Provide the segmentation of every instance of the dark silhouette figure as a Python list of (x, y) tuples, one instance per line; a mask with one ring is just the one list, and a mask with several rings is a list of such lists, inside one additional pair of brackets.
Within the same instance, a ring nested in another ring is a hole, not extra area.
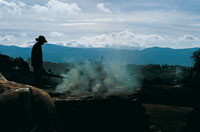
[(44, 36), (38, 36), (40, 37), (36, 38), (36, 42), (37, 41), (35, 45), (33, 46), (32, 50), (31, 59), (31, 63), (33, 67), (34, 71), (34, 85), (37, 87), (41, 87), (41, 83), (43, 68), (42, 69), (43, 62), (42, 49), (42, 45), (45, 43), (47, 43), (47, 41)]

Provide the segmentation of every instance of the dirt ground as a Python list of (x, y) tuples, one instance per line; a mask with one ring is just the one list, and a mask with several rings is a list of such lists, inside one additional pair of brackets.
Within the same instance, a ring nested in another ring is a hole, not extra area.
[(144, 104), (142, 105), (146, 108), (147, 114), (148, 112), (151, 116), (151, 120), (156, 126), (157, 127), (163, 132), (179, 132), (185, 124), (187, 114), (193, 109), (190, 107), (185, 107), (171, 106), (155, 104)]

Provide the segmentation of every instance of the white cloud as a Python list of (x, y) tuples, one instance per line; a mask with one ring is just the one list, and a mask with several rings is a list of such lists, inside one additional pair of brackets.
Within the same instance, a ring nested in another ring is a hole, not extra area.
[(19, 45), (17, 46), (22, 47), (31, 47), (37, 42), (35, 41), (28, 41)]
[(165, 37), (155, 34), (151, 34), (147, 35), (143, 34), (136, 34), (128, 30), (124, 30), (126, 31), (118, 32), (119, 33), (114, 32), (109, 34), (104, 34), (92, 37), (84, 37), (78, 40), (71, 41), (66, 43), (66, 46), (75, 47), (79, 47), (80, 45), (83, 47), (105, 47), (103, 48), (109, 47), (113, 48), (132, 47), (138, 47), (142, 48), (146, 47), (150, 47), (154, 44), (163, 41), (165, 41)]
[(178, 36), (173, 36), (163, 35), (151, 33), (149, 34), (135, 33), (129, 30), (125, 30), (121, 32), (113, 32), (108, 34), (104, 34), (90, 37), (83, 37), (77, 40), (75, 40), (69, 41), (64, 44), (64, 46), (75, 47), (94, 48), (109, 48), (128, 49), (142, 49), (150, 47), (161, 47), (180, 48), (184, 48), (199, 47), (200, 45), (200, 37), (196, 37), (192, 35), (186, 34), (182, 36), (176, 37)]
[(62, 37), (64, 34), (60, 32), (51, 32), (49, 35), (52, 37)]
[(65, 26), (79, 26), (88, 25), (92, 25), (96, 23), (63, 23), (60, 25)]
[(0, 36), (0, 42), (6, 41), (10, 41), (15, 40), (15, 37), (12, 35), (7, 35), (3, 36)]
[(114, 20), (115, 19), (109, 18), (100, 18), (96, 19), (90, 21), (101, 22), (110, 22)]
[(48, 12), (48, 7), (45, 6), (35, 5), (31, 8), (34, 8), (32, 9), (39, 13)]
[(186, 33), (183, 37), (179, 37), (179, 40), (184, 41), (194, 41), (198, 40), (198, 38), (194, 36), (187, 34)]
[[(36, 0), (0, 0), (1, 8), (0, 6), (1, 19), (0, 26), (3, 30), (0, 33), (0, 40), (2, 44), (11, 44), (20, 45), (33, 39), (38, 34), (45, 34), (51, 38), (49, 38), (51, 42), (60, 43), (70, 41), (71, 46), (78, 47), (130, 47), (138, 46), (143, 47), (157, 46), (178, 48), (185, 47), (200, 46), (200, 35), (199, 37), (200, 18), (198, 12), (195, 13), (191, 11), (193, 8), (187, 9), (178, 7), (174, 10), (173, 6), (183, 6), (172, 2), (165, 2), (163, 3), (150, 1), (136, 2), (129, 1), (125, 2), (121, 0), (115, 1), (107, 1), (106, 3), (91, 1), (76, 0), (71, 3), (67, 0), (46, 0), (42, 1)], [(54, 31), (60, 31), (57, 33), (50, 33)], [(130, 31), (122, 31), (126, 29), (130, 29)], [(69, 40), (75, 40), (73, 42)]]
[(73, 20), (69, 20), (66, 22), (59, 25), (63, 26), (77, 26), (92, 25), (102, 23), (111, 22), (115, 20), (111, 18), (96, 18), (94, 19), (83, 19)]
[(20, 36), (23, 37), (27, 37), (29, 36), (25, 33), (20, 33)]
[(59, 20), (51, 18), (45, 17), (38, 17), (33, 19), (46, 22), (48, 21), (49, 22), (55, 22)]
[(96, 7), (98, 8), (96, 9), (100, 9), (99, 10), (104, 12), (107, 13), (111, 13), (111, 10), (105, 7), (104, 3), (98, 3)]
[(12, 14), (21, 14), (22, 8), (26, 6), (23, 2), (13, 1), (15, 2), (8, 2), (4, 0), (0, 0), (1, 11), (1, 15)]
[(189, 26), (196, 27), (200, 27), (200, 24), (189, 24)]
[(58, 0), (49, 0), (46, 4), (42, 6), (40, 5), (35, 5), (32, 7), (36, 12), (41, 13), (53, 13), (58, 14), (56, 13), (61, 13), (66, 14), (64, 13), (71, 15), (75, 14), (81, 11), (81, 8), (79, 7), (78, 6), (76, 3), (70, 3), (72, 4), (62, 2)]

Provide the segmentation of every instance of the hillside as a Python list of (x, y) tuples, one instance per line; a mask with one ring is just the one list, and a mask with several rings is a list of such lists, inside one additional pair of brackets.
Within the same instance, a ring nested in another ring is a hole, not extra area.
[[(181, 49), (161, 48), (157, 47), (149, 48), (142, 50), (130, 50), (120, 49), (98, 48), (73, 48), (61, 46), (51, 44), (47, 44), (43, 46), (43, 51), (44, 59), (45, 61), (58, 62), (65, 62), (63, 61), (72, 62), (79, 62), (88, 60), (88, 59), (96, 61), (100, 61), (101, 57), (104, 56), (104, 58), (103, 63), (122, 64), (135, 64), (139, 65), (154, 64), (158, 64), (179, 65), (189, 66), (192, 64), (191, 61), (190, 57), (194, 51), (195, 51), (199, 48)], [(13, 46), (8, 46), (0, 45), (0, 50), (2, 54), (4, 54), (8, 55), (12, 57), (18, 57), (18, 56), (22, 57), (26, 59), (30, 58), (31, 52), (31, 47), (29, 48), (24, 48)]]

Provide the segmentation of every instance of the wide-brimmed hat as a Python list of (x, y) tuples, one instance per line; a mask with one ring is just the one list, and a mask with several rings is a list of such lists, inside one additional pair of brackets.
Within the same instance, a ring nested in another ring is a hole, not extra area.
[(36, 37), (36, 41), (41, 42), (47, 42), (46, 38), (44, 36), (40, 35), (37, 39)]

